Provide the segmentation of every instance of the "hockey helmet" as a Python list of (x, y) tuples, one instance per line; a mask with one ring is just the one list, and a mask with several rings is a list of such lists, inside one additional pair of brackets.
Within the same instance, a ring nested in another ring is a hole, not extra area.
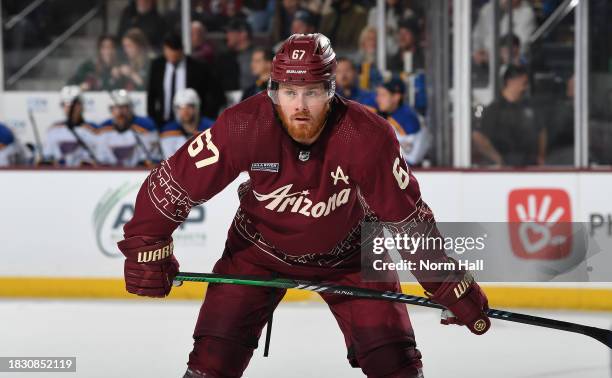
[(200, 118), (199, 117), (200, 107), (200, 99), (197, 93), (194, 89), (190, 88), (186, 88), (178, 91), (174, 96), (173, 103), (175, 114), (178, 113), (179, 108), (188, 105), (194, 106), (196, 113), (196, 119)]
[(271, 76), (268, 85), (268, 95), (276, 104), (277, 100), (277, 91), (280, 83), (304, 84), (309, 83), (324, 83), (328, 98), (334, 96), (335, 88), (336, 56), (329, 40), (326, 36), (320, 33), (311, 34), (293, 34), (283, 43), (273, 59)]
[(111, 103), (110, 107), (119, 106), (127, 106), (131, 107), (132, 106), (132, 102), (130, 97), (128, 91), (127, 91), (123, 89), (118, 89), (120, 90), (114, 90), (110, 92)]
[(76, 101), (77, 101), (83, 104), (83, 97), (82, 92), (79, 86), (73, 85), (68, 85), (70, 86), (65, 86), (61, 89), (60, 94), (60, 102), (62, 106), (71, 104)]

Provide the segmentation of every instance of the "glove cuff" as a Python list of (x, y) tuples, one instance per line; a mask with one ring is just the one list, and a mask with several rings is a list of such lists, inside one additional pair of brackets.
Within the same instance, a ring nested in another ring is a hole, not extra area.
[(461, 279), (453, 275), (451, 279), (442, 283), (435, 293), (428, 295), (429, 298), (446, 307), (452, 306), (455, 303), (466, 296), (475, 283), (473, 276), (470, 272), (466, 272)]

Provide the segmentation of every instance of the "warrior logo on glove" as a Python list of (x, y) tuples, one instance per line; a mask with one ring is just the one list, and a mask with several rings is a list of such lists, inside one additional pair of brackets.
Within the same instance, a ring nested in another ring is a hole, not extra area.
[(161, 260), (173, 254), (173, 242), (168, 245), (154, 250), (139, 252), (138, 251), (137, 260), (138, 263), (142, 263), (153, 262)]
[(473, 327), (477, 332), (481, 332), (485, 330), (487, 326), (486, 320), (480, 319), (475, 322)]

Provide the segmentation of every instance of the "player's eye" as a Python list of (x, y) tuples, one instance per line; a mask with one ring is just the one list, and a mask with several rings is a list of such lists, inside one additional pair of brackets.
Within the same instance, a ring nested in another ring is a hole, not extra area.
[(296, 93), (294, 90), (286, 89), (285, 91), (284, 89), (284, 94), (287, 96), (293, 97), (297, 94)]

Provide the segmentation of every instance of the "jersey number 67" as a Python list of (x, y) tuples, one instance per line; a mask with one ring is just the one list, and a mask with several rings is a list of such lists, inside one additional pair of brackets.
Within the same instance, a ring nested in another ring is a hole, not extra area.
[(206, 138), (206, 148), (211, 151), (213, 155), (209, 157), (199, 160), (195, 164), (196, 168), (201, 168), (216, 163), (219, 159), (219, 151), (217, 147), (213, 144), (212, 140), (211, 129), (207, 129), (207, 130), (201, 133), (192, 141), (188, 147), (188, 152), (191, 157), (194, 158), (204, 149), (204, 142), (202, 139), (204, 135)]

